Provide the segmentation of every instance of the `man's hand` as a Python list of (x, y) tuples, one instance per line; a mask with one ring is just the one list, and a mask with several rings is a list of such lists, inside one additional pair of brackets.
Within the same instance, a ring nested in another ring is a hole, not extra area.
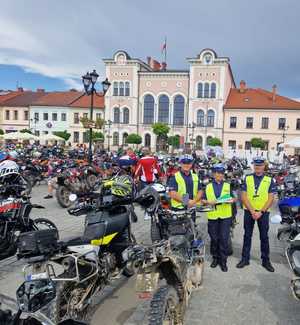
[(252, 218), (255, 220), (257, 220), (263, 215), (261, 214), (263, 213), (259, 212), (254, 211), (252, 214)]
[(196, 200), (189, 200), (188, 204), (188, 208), (190, 208), (196, 205)]

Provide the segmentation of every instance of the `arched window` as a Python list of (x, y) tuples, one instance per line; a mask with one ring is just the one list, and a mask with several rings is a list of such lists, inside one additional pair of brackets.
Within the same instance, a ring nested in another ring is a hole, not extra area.
[(150, 124), (154, 123), (154, 99), (152, 95), (146, 95), (144, 99), (144, 112), (143, 123), (146, 124)]
[(198, 135), (196, 138), (196, 149), (201, 150), (203, 149), (203, 140), (202, 136)]
[(120, 123), (120, 111), (119, 107), (115, 107), (114, 110), (114, 123)]
[(118, 88), (118, 82), (114, 82), (113, 85), (113, 96), (118, 96), (119, 89)]
[(145, 146), (150, 148), (151, 146), (151, 135), (149, 134), (145, 134), (145, 137), (144, 142)]
[(125, 124), (129, 124), (129, 110), (126, 106), (123, 110), (123, 123)]
[(158, 122), (160, 122), (168, 124), (169, 122), (169, 100), (168, 96), (165, 95), (161, 95), (159, 98), (158, 116)]
[(119, 85), (119, 96), (124, 96), (124, 82), (120, 82)]
[(122, 141), (122, 145), (128, 144), (127, 143), (127, 141), (128, 133), (123, 133)]
[(119, 133), (118, 132), (114, 132), (113, 135), (113, 146), (118, 146), (119, 144)]
[(200, 81), (200, 83), (198, 83), (197, 92), (197, 96), (198, 98), (202, 98), (203, 96), (203, 85)]
[(205, 83), (204, 88), (204, 98), (209, 98), (209, 87), (210, 89), (209, 83)]
[(197, 125), (203, 127), (204, 125), (204, 111), (200, 109), (200, 110), (197, 111)]
[(174, 102), (173, 119), (173, 124), (176, 125), (183, 125), (184, 123), (184, 111), (185, 101), (183, 96), (179, 95), (178, 95), (174, 98)]
[(215, 114), (213, 110), (208, 110), (207, 119), (207, 126), (210, 127), (214, 127)]
[(130, 96), (130, 83), (129, 82), (125, 82), (125, 96)]
[(207, 136), (206, 143), (208, 145), (210, 139), (212, 139), (212, 136)]
[(212, 98), (216, 98), (216, 83), (212, 83), (211, 86), (210, 97)]

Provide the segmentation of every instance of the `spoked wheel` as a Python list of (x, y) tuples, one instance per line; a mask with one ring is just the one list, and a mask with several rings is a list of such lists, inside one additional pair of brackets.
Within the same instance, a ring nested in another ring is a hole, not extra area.
[(63, 186), (59, 186), (56, 190), (56, 196), (57, 200), (61, 207), (66, 208), (70, 207), (72, 203), (69, 199), (69, 196), (71, 193), (67, 187)]
[(181, 306), (178, 295), (177, 291), (171, 285), (167, 285), (159, 288), (154, 294), (151, 302), (149, 320), (149, 325), (181, 325), (183, 324), (181, 312)]

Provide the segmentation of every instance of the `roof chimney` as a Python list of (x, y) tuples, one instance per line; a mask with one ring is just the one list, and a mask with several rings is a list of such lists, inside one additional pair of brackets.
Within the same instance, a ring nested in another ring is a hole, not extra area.
[(240, 93), (244, 93), (246, 90), (246, 82), (243, 80), (241, 80), (240, 83), (240, 91), (239, 89)]
[(150, 67), (151, 60), (151, 57), (149, 55), (147, 58), (147, 63)]
[(277, 87), (275, 83), (272, 87), (272, 100), (274, 104), (276, 100)]
[(45, 92), (45, 89), (41, 88), (37, 88), (37, 90), (35, 91), (40, 92)]
[(18, 92), (23, 92), (24, 91), (22, 87), (19, 87), (17, 88)]

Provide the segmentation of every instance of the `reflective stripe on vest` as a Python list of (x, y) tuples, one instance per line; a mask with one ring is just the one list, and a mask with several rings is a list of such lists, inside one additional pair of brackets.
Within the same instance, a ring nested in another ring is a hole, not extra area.
[[(232, 210), (231, 203), (223, 203), (215, 206), (215, 210), (211, 211), (212, 212), (207, 212), (207, 218), (210, 220), (223, 219), (232, 217)], [(209, 183), (206, 187), (206, 197), (208, 201), (213, 201), (217, 200), (212, 183)], [(226, 182), (223, 183), (222, 191), (220, 197), (230, 194), (230, 184)]]
[[(175, 173), (175, 179), (178, 185), (178, 188), (177, 193), (182, 196), (186, 194), (187, 194), (186, 185), (184, 178), (182, 176), (180, 171), (179, 171)], [(198, 192), (198, 177), (196, 174), (192, 173), (191, 173), (193, 181), (193, 197), (195, 198)], [(177, 201), (173, 199), (171, 199), (171, 206), (174, 208), (179, 209), (183, 209), (184, 207), (184, 205), (180, 202)]]
[[(250, 176), (246, 176), (247, 196), (250, 203), (254, 210), (261, 210), (264, 206), (268, 200), (269, 196), (269, 188), (271, 184), (271, 177), (267, 176), (264, 176), (260, 183), (259, 188), (258, 186), (257, 192), (255, 192), (255, 188), (254, 175), (248, 175)], [(243, 209), (246, 209), (245, 205)]]

